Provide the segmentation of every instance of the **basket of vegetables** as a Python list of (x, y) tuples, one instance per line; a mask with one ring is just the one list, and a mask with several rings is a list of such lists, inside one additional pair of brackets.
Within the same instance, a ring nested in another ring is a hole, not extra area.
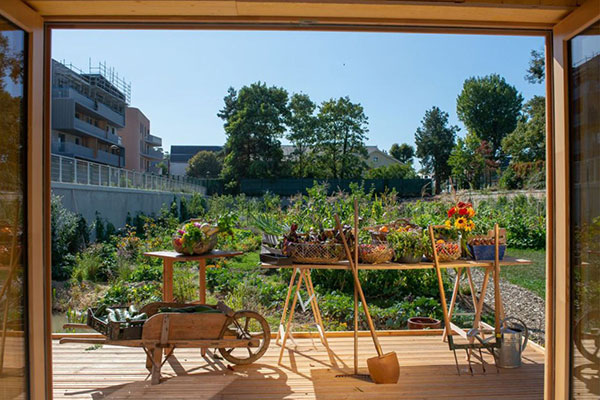
[[(438, 261), (442, 262), (455, 261), (461, 257), (462, 249), (459, 241), (441, 239), (437, 239), (435, 244), (438, 257)], [(433, 248), (428, 240), (429, 244), (426, 249), (426, 256), (429, 260), (433, 260)]]
[(388, 244), (392, 247), (395, 254), (395, 261), (402, 263), (419, 263), (421, 260), (425, 251), (422, 231), (418, 230), (410, 229), (408, 230), (396, 231), (389, 234), (387, 238), (388, 240)]
[(422, 229), (416, 225), (411, 223), (409, 219), (399, 219), (395, 221), (387, 224), (368, 227), (364, 229), (369, 232), (373, 241), (377, 243), (382, 242), (384, 243), (388, 241), (388, 235), (394, 232), (413, 230), (418, 231)]
[[(305, 233), (298, 232), (298, 225), (293, 223), (288, 234), (284, 236), (282, 244), (282, 250), (283, 254), (293, 259), (293, 262), (309, 264), (330, 264), (338, 262), (344, 258), (344, 250), (339, 233), (332, 229), (325, 229), (321, 228), (317, 231), (312, 229)], [(348, 227), (344, 227), (345, 232), (353, 246), (353, 238), (350, 232), (352, 230)]]
[(113, 307), (107, 307), (103, 305), (94, 309), (89, 308), (87, 312), (87, 325), (98, 332), (104, 335), (110, 340), (132, 340), (141, 339), (142, 333), (142, 328), (144, 323), (148, 317), (146, 313), (140, 313), (133, 305), (128, 307), (119, 306)]
[(358, 249), (359, 257), (360, 262), (364, 263), (373, 264), (380, 264), (388, 262), (392, 260), (394, 256), (394, 252), (391, 247), (384, 243), (380, 243), (376, 244), (360, 244)]
[[(468, 239), (468, 245), (470, 253), (475, 260), (495, 260), (495, 241), (494, 237), (486, 236), (476, 236)], [(506, 239), (501, 237), (499, 244), (499, 259), (502, 260), (504, 256), (506, 249)]]
[(231, 215), (220, 217), (216, 225), (198, 220), (191, 220), (187, 222), (174, 233), (172, 240), (174, 250), (180, 253), (191, 255), (199, 255), (207, 253), (211, 251), (216, 247), (218, 240), (218, 234), (221, 233), (233, 234), (233, 225), (236, 219)]

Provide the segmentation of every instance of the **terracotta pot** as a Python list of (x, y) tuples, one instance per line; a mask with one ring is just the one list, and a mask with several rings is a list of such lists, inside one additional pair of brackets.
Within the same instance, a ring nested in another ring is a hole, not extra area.
[(408, 321), (408, 329), (437, 329), (441, 328), (441, 321), (433, 318), (425, 317), (411, 317)]

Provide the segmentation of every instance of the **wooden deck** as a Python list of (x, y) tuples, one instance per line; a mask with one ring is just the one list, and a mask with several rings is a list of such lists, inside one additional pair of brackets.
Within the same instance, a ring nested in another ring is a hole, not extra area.
[[(282, 365), (277, 365), (279, 347), (272, 341), (268, 352), (255, 364), (248, 366), (228, 366), (227, 362), (202, 357), (198, 349), (175, 350), (175, 356), (169, 359), (163, 368), (163, 382), (159, 385), (151, 386), (144, 367), (145, 355), (141, 349), (106, 346), (94, 350), (87, 345), (75, 344), (53, 345), (55, 399), (257, 399), (487, 399), (543, 399), (544, 354), (530, 347), (526, 350), (523, 367), (516, 369), (501, 369), (498, 374), (493, 365), (487, 364), (487, 374), (482, 374), (480, 362), (474, 361), (474, 377), (469, 374), (464, 352), (458, 353), (462, 376), (458, 377), (452, 353), (439, 336), (391, 336), (380, 338), (384, 351), (397, 351), (401, 367), (400, 381), (395, 385), (376, 385), (367, 378), (343, 377), (336, 376), (351, 371), (353, 346), (351, 337), (328, 339), (332, 350), (329, 354), (317, 339), (297, 339), (298, 347), (285, 353)], [(365, 359), (376, 354), (369, 337), (360, 337), (360, 373), (367, 373)], [(490, 355), (483, 356), (489, 364), (492, 360)]]

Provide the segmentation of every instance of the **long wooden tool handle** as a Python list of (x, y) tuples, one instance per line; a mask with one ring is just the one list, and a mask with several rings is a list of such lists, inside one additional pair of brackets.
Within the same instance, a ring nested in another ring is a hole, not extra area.
[(362, 289), (358, 275), (357, 267), (354, 263), (352, 258), (352, 254), (348, 246), (338, 215), (336, 213), (335, 217), (337, 228), (340, 233), (347, 257), (349, 261), (353, 274), (355, 285), (358, 291), (359, 296), (361, 300), (367, 321), (376, 350), (379, 356), (384, 356), (377, 336), (375, 330)]
[(500, 318), (501, 307), (500, 298), (500, 279), (499, 242), (499, 228), (498, 224), (494, 224), (494, 229), (495, 256), (494, 263), (494, 287), (495, 329), (495, 333), (497, 339), (501, 336), (500, 323), (501, 325)]
[[(357, 375), (358, 373), (358, 295), (356, 287), (354, 289), (354, 332), (353, 336), (354, 352), (354, 374)], [(354, 253), (354, 262), (357, 267), (359, 260), (358, 253), (359, 246), (358, 233), (358, 226), (359, 222), (358, 217), (358, 201), (355, 197), (354, 202)]]
[(429, 225), (428, 231), (432, 247), (433, 260), (438, 282), (438, 287), (440, 294), (440, 299), (442, 307), (443, 313), (444, 325), (448, 336), (450, 341), (452, 334), (452, 327), (451, 327), (444, 287), (443, 280), (439, 263), (434, 232), (434, 227)]

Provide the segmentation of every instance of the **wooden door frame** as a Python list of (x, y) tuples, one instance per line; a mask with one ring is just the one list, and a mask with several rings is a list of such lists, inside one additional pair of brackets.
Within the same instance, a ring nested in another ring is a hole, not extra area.
[(44, 22), (42, 17), (19, 0), (3, 0), (0, 6), (0, 15), (28, 33), (27, 48), (27, 80), (26, 84), (27, 96), (27, 180), (26, 184), (27, 212), (27, 349), (28, 384), (29, 398), (37, 400), (45, 399), (47, 393), (51, 393), (51, 349), (50, 332), (51, 304), (49, 266), (49, 182), (44, 175), (45, 149), (43, 112), (44, 104)]
[(571, 327), (570, 310), (570, 199), (569, 150), (569, 103), (568, 82), (569, 64), (567, 46), (569, 40), (600, 19), (600, 2), (596, 0), (588, 0), (553, 28), (552, 68), (553, 72), (554, 129), (554, 147), (555, 167), (553, 183), (555, 196), (553, 208), (555, 217), (553, 226), (549, 226), (554, 232), (555, 239), (552, 245), (554, 253), (552, 261), (555, 275), (553, 282), (553, 296), (555, 300), (552, 317), (554, 334), (551, 348), (554, 350), (552, 364), (554, 371), (550, 371), (553, 382), (554, 399), (568, 399), (570, 395), (570, 331)]
[[(443, 22), (438, 26), (432, 26), (432, 21), (424, 20), (419, 24), (412, 20), (410, 26), (394, 25), (367, 26), (356, 20), (356, 25), (303, 26), (270, 24), (265, 21), (216, 21), (212, 17), (187, 19), (167, 17), (161, 18), (119, 17), (117, 21), (101, 16), (63, 19), (54, 18), (44, 26), (44, 19), (19, 0), (3, 0), (0, 13), (29, 33), (28, 108), (28, 238), (30, 267), (29, 272), (29, 312), (30, 392), (33, 399), (52, 398), (50, 323), (51, 290), (49, 205), (50, 207), (50, 124), (50, 33), (53, 28), (128, 29), (248, 29), (334, 31), (370, 31), (408, 33), (454, 33), (544, 36), (546, 41), (547, 161), (547, 253), (546, 330), (547, 340), (545, 380), (545, 399), (563, 399), (568, 391), (568, 309), (568, 271), (564, 266), (568, 265), (568, 167), (566, 88), (566, 72), (564, 68), (564, 45), (568, 39), (585, 28), (597, 0), (589, 0), (555, 26), (553, 31), (542, 29), (520, 29), (513, 24), (471, 27), (444, 26)], [(115, 16), (119, 5), (115, 1)], [(38, 310), (44, 310), (42, 319)]]

